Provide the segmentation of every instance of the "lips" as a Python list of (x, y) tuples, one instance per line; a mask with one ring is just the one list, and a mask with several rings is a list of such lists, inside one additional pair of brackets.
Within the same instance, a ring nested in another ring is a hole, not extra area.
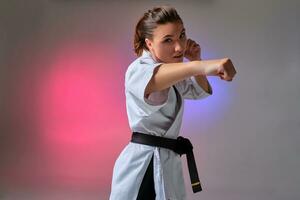
[(181, 55), (174, 56), (174, 58), (180, 58), (184, 55), (183, 54), (179, 54)]

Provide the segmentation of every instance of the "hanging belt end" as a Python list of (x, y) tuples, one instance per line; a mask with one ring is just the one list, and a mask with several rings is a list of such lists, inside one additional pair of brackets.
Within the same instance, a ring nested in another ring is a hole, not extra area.
[(192, 183), (192, 189), (194, 193), (202, 191), (201, 183), (199, 182), (195, 182), (197, 183)]

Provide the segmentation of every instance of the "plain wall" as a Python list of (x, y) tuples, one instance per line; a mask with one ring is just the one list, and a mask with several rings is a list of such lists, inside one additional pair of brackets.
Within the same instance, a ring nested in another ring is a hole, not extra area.
[(237, 70), (237, 75), (233, 82), (228, 83), (215, 77), (208, 77), (214, 90), (214, 95), (202, 101), (186, 101), (182, 133), (192, 139), (200, 177), (203, 184), (203, 191), (193, 195), (190, 185), (185, 159), (183, 163), (188, 199), (216, 199), (233, 200), (237, 199), (290, 200), (299, 199), (300, 170), (299, 147), (300, 109), (299, 103), (300, 95), (300, 64), (299, 60), (300, 50), (300, 2), (296, 0), (284, 0), (244, 1), (232, 0), (174, 1), (117, 1), (75, 0), (21, 1), (0, 1), (0, 199), (56, 199), (108, 199), (114, 161), (128, 142), (130, 135), (125, 107), (124, 84), (124, 75), (129, 64), (136, 58), (131, 49), (135, 23), (144, 12), (156, 5), (168, 4), (175, 7), (184, 21), (188, 36), (196, 40), (201, 46), (203, 59), (210, 59), (227, 57), (231, 58)]

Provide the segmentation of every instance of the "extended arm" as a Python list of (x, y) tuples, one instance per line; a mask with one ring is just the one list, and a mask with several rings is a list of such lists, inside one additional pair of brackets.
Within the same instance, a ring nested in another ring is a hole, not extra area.
[[(168, 63), (162, 64), (156, 68), (153, 75), (146, 88), (145, 95), (147, 95), (153, 92), (163, 90), (171, 86), (180, 81), (192, 76), (203, 75), (215, 75), (222, 76), (226, 77), (225, 80), (230, 80), (234, 77), (235, 71), (231, 61), (227, 58), (224, 59), (208, 60), (194, 61), (182, 63)], [(231, 65), (226, 65), (224, 65), (230, 61)], [(227, 66), (228, 70), (224, 67)], [(200, 80), (200, 82), (202, 81), (204, 80)]]

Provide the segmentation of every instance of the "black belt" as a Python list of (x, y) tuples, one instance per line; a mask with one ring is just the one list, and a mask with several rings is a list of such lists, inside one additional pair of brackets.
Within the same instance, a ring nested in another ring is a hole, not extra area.
[(188, 167), (191, 181), (192, 188), (194, 193), (202, 191), (202, 189), (200, 181), (198, 175), (196, 164), (193, 152), (193, 147), (191, 143), (188, 139), (181, 136), (180, 135), (177, 139), (173, 139), (156, 136), (137, 132), (133, 132), (131, 140), (131, 142), (136, 143), (153, 146), (165, 148), (173, 150), (175, 152), (181, 156), (182, 154), (186, 154)]

